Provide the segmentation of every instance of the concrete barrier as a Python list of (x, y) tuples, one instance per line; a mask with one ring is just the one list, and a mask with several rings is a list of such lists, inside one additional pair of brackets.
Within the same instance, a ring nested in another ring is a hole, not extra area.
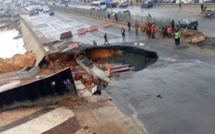
[[(22, 35), (23, 39), (25, 43), (25, 47), (27, 51), (31, 51), (35, 53), (36, 55), (36, 61), (35, 65), (38, 65), (46, 55), (47, 59), (48, 57), (48, 55), (47, 57), (46, 52), (43, 45), (44, 44), (43, 40), (38, 38), (36, 34), (35, 34), (36, 32), (39, 33), (37, 29), (30, 25), (30, 23), (25, 20), (21, 17), (20, 18), (20, 23)], [(35, 31), (31, 30), (33, 29), (37, 31)]]
[(63, 39), (68, 38), (73, 36), (71, 31), (67, 31), (69, 32), (65, 32), (60, 35), (60, 39), (62, 40)]
[[(51, 97), (52, 99), (58, 96), (60, 96), (68, 94), (74, 94), (76, 93), (76, 89), (73, 78), (70, 68), (66, 68), (68, 69), (62, 70), (62, 71), (45, 78), (24, 85), (0, 92), (0, 109), (5, 109), (14, 108), (20, 106), (36, 105), (39, 100), (39, 99)], [(55, 103), (54, 99), (50, 102)], [(42, 101), (43, 104), (46, 101)], [(25, 103), (29, 102), (29, 104)]]
[(29, 67), (30, 66), (26, 67), (19, 71), (18, 74), (19, 79), (27, 79), (32, 78), (37, 74), (38, 74), (40, 70), (39, 66), (35, 66)]

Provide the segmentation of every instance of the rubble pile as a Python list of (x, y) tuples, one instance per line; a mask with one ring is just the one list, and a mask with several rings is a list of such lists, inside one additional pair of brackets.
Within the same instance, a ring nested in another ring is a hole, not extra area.
[(50, 62), (43, 62), (41, 68), (42, 69), (48, 69), (53, 71), (56, 72), (63, 69), (67, 67), (69, 67), (72, 69), (70, 70), (80, 69), (80, 68), (76, 62), (75, 57), (74, 59), (74, 55), (70, 54), (63, 54), (57, 53), (59, 54), (54, 54), (49, 56), (49, 58)]
[(15, 55), (11, 58), (5, 58), (7, 59), (0, 58), (0, 73), (8, 72), (18, 70), (23, 68), (27, 66), (31, 66), (34, 65), (36, 57), (34, 53), (30, 52), (26, 52), (25, 54), (21, 55), (22, 54), (17, 54)]

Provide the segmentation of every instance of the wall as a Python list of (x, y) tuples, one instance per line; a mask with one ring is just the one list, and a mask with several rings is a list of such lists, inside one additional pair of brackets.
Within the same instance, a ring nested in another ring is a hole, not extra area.
[[(24, 42), (25, 42), (25, 47), (27, 51), (33, 51), (36, 55), (36, 61), (35, 65), (38, 65), (46, 55), (46, 52), (43, 45), (43, 40), (39, 40), (39, 38), (34, 34), (37, 32), (38, 32), (36, 28), (32, 28), (34, 27), (29, 25), (31, 24), (29, 23), (21, 17), (20, 18), (20, 22), (21, 30)], [(34, 29), (35, 31), (31, 30)]]

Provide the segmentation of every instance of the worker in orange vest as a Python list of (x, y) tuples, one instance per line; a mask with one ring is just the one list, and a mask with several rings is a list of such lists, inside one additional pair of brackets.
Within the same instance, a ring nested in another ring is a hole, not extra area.
[(141, 25), (141, 31), (144, 32), (145, 32), (145, 23), (142, 22)]
[(172, 30), (170, 26), (168, 26), (167, 31), (167, 36), (170, 37), (171, 37), (172, 31)]
[(152, 24), (151, 29), (151, 34), (152, 38), (155, 38), (155, 26), (156, 25)]

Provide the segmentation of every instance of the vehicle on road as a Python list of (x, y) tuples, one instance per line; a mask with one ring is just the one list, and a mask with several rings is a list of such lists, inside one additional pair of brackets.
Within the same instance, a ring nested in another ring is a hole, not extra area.
[(120, 9), (121, 8), (123, 8), (128, 7), (129, 3), (126, 1), (122, 2), (119, 4)]
[(30, 11), (29, 15), (32, 16), (37, 15), (39, 12), (37, 10), (33, 10), (31, 11)]
[(131, 14), (129, 10), (123, 10), (125, 11), (120, 11), (116, 14), (124, 14), (131, 15)]
[(101, 1), (95, 1), (91, 3), (91, 10), (106, 10), (107, 9), (106, 4), (105, 2)]
[(48, 13), (50, 10), (51, 9), (47, 6), (43, 6), (42, 9), (43, 7), (43, 13)]
[(179, 23), (180, 27), (190, 29), (195, 29), (196, 30), (198, 26), (198, 21), (197, 20), (193, 18), (188, 18), (190, 19), (183, 19), (179, 21)]
[(50, 16), (53, 16), (55, 14), (53, 10), (50, 10), (49, 13)]
[(153, 0), (142, 0), (142, 8), (152, 8), (153, 6)]
[(160, 2), (165, 3), (176, 3), (176, 0), (163, 0)]
[(205, 13), (206, 17), (212, 17), (214, 15), (214, 11), (212, 10), (207, 10), (203, 13)]

